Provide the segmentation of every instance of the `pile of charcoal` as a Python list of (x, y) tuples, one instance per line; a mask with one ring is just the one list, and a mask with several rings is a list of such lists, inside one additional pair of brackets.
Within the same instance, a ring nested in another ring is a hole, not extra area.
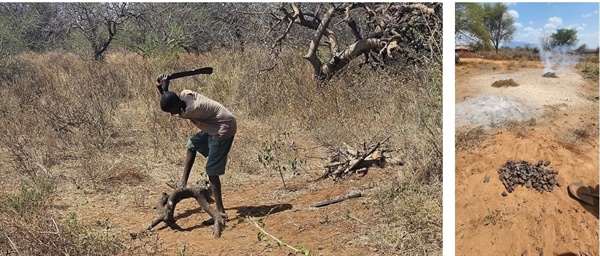
[[(541, 193), (545, 191), (550, 192), (557, 186), (561, 187), (558, 181), (558, 172), (548, 165), (550, 165), (550, 161), (545, 161), (540, 160), (537, 164), (532, 164), (526, 161), (521, 161), (517, 162), (509, 160), (499, 168), (498, 172), (500, 181), (501, 181), (508, 192), (511, 193), (514, 191), (516, 185), (521, 185), (526, 187), (529, 189), (534, 189)], [(506, 192), (503, 192), (503, 196), (506, 196)]]

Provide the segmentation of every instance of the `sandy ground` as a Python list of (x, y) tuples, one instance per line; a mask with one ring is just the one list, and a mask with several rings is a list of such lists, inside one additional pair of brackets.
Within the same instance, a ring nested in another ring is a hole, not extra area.
[[(315, 170), (293, 178), (286, 177), (287, 189), (284, 189), (279, 178), (241, 182), (233, 179), (240, 176), (232, 173), (222, 176), (224, 203), (229, 219), (220, 239), (212, 236), (212, 226), (203, 226), (202, 222), (210, 218), (208, 214), (201, 210), (194, 199), (185, 199), (177, 205), (175, 215), (176, 223), (181, 229), (171, 229), (163, 223), (158, 224), (150, 233), (142, 232), (158, 214), (153, 209), (162, 191), (172, 191), (163, 183), (168, 179), (159, 173), (154, 173), (158, 178), (150, 184), (134, 187), (123, 187), (118, 198), (101, 193), (90, 193), (83, 188), (78, 190), (66, 189), (70, 192), (65, 196), (55, 200), (54, 204), (65, 213), (74, 212), (84, 215), (86, 220), (95, 220), (95, 225), (106, 228), (107, 232), (125, 239), (127, 247), (133, 248), (144, 255), (293, 255), (293, 250), (280, 244), (274, 239), (266, 235), (259, 239), (260, 230), (253, 224), (261, 219), (265, 231), (293, 247), (309, 251), (311, 255), (389, 255), (394, 253), (380, 251), (369, 244), (368, 229), (371, 210), (366, 202), (373, 199), (368, 194), (383, 181), (398, 173), (399, 169), (391, 168), (372, 168), (365, 177), (357, 174), (336, 182), (330, 179), (314, 181), (323, 171)], [(326, 201), (360, 191), (364, 192), (365, 196), (318, 208), (310, 207), (316, 203)], [(190, 182), (201, 177), (196, 167), (190, 178)], [(131, 232), (137, 234), (135, 239), (128, 240)]]
[[(566, 186), (570, 182), (581, 181), (598, 194), (598, 84), (584, 80), (572, 70), (557, 72), (558, 78), (543, 78), (543, 69), (535, 64), (507, 67), (506, 63), (464, 59), (465, 64), (456, 66), (456, 118), (457, 132), (480, 126), (484, 127), (483, 141), (474, 147), (456, 151), (456, 239), (456, 255), (543, 255), (598, 255), (598, 207), (579, 202), (569, 195)], [(505, 189), (499, 179), (497, 169), (508, 160), (523, 160), (534, 163), (540, 160), (549, 160), (553, 168), (559, 172), (559, 182), (563, 185), (550, 192), (541, 193), (519, 186), (505, 197), (501, 195)], [(520, 85), (513, 87), (491, 87), (492, 82), (511, 78)], [(490, 182), (483, 182), (486, 176), (490, 176)]]

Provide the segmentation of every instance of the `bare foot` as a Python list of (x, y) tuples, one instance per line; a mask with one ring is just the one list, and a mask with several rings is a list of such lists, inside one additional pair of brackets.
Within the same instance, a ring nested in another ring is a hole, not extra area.
[[(212, 218), (209, 219), (202, 222), (202, 225), (207, 226), (215, 225), (214, 224), (214, 219)], [(228, 221), (228, 217), (226, 213), (220, 213), (221, 217), (225, 223), (225, 221)]]

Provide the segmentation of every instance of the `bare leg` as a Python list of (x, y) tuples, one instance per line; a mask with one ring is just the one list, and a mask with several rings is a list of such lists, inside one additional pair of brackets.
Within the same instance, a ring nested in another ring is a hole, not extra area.
[(208, 176), (209, 178), (210, 185), (214, 198), (216, 206), (218, 212), (224, 216), (225, 216), (225, 212), (222, 199), (221, 186), (221, 184), (219, 176)]
[(180, 181), (177, 185), (177, 187), (181, 188), (182, 187), (186, 187), (189, 176), (196, 157), (196, 151), (188, 149), (187, 148), (186, 156), (183, 173)]
[[(208, 176), (210, 185), (216, 206), (218, 214), (222, 215), (221, 216), (223, 221), (225, 221), (229, 218), (225, 212), (222, 199), (221, 186), (220, 180), (219, 176)], [(211, 218), (201, 223), (204, 225), (214, 225), (214, 220), (215, 219)]]

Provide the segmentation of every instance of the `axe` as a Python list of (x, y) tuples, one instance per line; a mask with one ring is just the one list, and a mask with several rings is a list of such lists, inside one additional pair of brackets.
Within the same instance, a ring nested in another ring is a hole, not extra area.
[(170, 79), (171, 80), (189, 76), (201, 74), (212, 74), (213, 72), (213, 68), (211, 67), (203, 67), (205, 68), (200, 68), (192, 70), (179, 72), (174, 73), (166, 75), (166, 77), (165, 78), (161, 80), (161, 77), (157, 78), (157, 83), (161, 86), (157, 86), (160, 93), (161, 95), (164, 91), (168, 91), (168, 87)]
[(213, 68), (211, 67), (203, 67), (205, 68), (201, 68), (188, 71), (179, 72), (168, 75), (167, 76), (166, 80), (170, 80), (184, 77), (201, 74), (212, 74), (213, 72)]

